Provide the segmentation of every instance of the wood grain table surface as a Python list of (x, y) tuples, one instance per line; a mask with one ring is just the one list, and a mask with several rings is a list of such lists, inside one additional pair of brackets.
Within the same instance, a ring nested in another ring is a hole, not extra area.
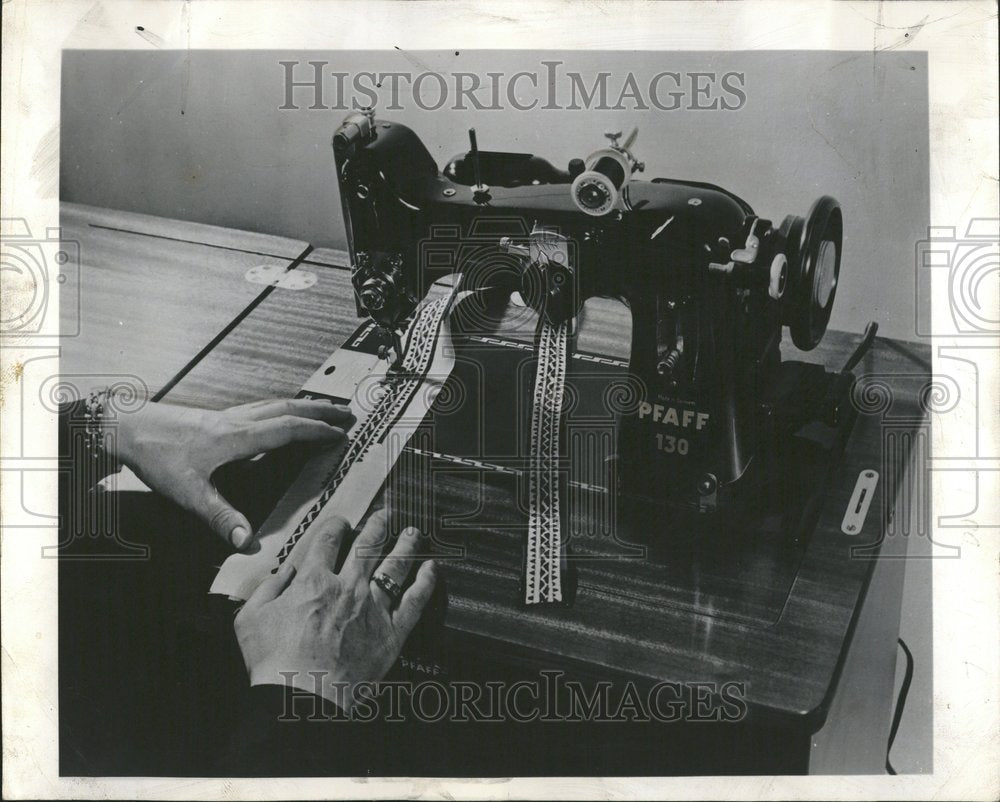
[(155, 394), (267, 289), (247, 281), (243, 275), (257, 265), (287, 268), (309, 248), (305, 242), (68, 203), (62, 203), (60, 224), (63, 243), (79, 243), (79, 264), (76, 270), (63, 269), (67, 278), (60, 291), (60, 323), (64, 335), (61, 346), (61, 373), (83, 391), (119, 380), (139, 383)]
[[(901, 501), (909, 454), (924, 423), (918, 399), (929, 370), (929, 348), (880, 338), (855, 372), (860, 376), (882, 376), (893, 389), (890, 403), (862, 407), (842, 464), (832, 468), (829, 492), (816, 513), (819, 522), (811, 538), (792, 551), (776, 548), (755, 558), (753, 548), (739, 550), (733, 565), (718, 573), (685, 557), (642, 565), (619, 559), (584, 560), (577, 567), (577, 591), (572, 605), (524, 608), (519, 587), (523, 533), (512, 486), (451, 472), (432, 489), (437, 510), (462, 509), (473, 497), (480, 506), (474, 526), (455, 529), (454, 536), (466, 546), (464, 559), (442, 560), (448, 591), (444, 625), (454, 635), (543, 664), (605, 670), (642, 681), (737, 681), (746, 683), (748, 701), (757, 708), (792, 717), (824, 716), (876, 559), (906, 553), (903, 538), (882, 538)], [(125, 370), (127, 353), (153, 385), (160, 385), (239, 312), (236, 295), (256, 304), (169, 390), (164, 401), (217, 408), (266, 397), (291, 396), (358, 325), (345, 254), (324, 248), (290, 256), (295, 246), (277, 255), (296, 269), (315, 272), (316, 285), (304, 290), (275, 289), (260, 300), (232, 277), (262, 257), (244, 250), (216, 253), (195, 296), (161, 280), (168, 263), (187, 273), (195, 253), (220, 251), (180, 235), (187, 224), (164, 223), (176, 241), (134, 233), (134, 246), (152, 272), (137, 279), (148, 295), (148, 312), (129, 317), (143, 348), (116, 353), (98, 338), (91, 342), (111, 367)], [(616, 304), (602, 301), (589, 304), (577, 348), (621, 359), (627, 351), (628, 318)], [(882, 474), (864, 530), (854, 537), (840, 531), (841, 520), (859, 472), (874, 467)], [(88, 319), (115, 344), (113, 313), (131, 279), (120, 275), (101, 292), (96, 284), (85, 302)], [(860, 337), (831, 331), (812, 353), (785, 356), (840, 367)], [(779, 598), (769, 598), (753, 589), (771, 582), (777, 571), (788, 581)], [(80, 227), (95, 219), (84, 209), (69, 209), (65, 220)], [(505, 331), (502, 323), (497, 336), (512, 342), (530, 340), (527, 328)], [(80, 237), (102, 243), (105, 232), (92, 227)], [(875, 544), (869, 555), (851, 553), (853, 545)], [(151, 331), (150, 320), (162, 321), (166, 331)], [(130, 253), (132, 245), (103, 244)], [(184, 314), (187, 324), (174, 323), (173, 315)], [(760, 600), (759, 609), (746, 606), (754, 597)], [(580, 540), (580, 554), (594, 546)], [(886, 433), (903, 435), (902, 446)]]
[[(824, 713), (874, 559), (850, 556), (852, 545), (878, 542), (902, 482), (907, 457), (897, 452), (874, 501), (865, 532), (851, 538), (840, 531), (841, 520), (860, 469), (883, 468), (883, 413), (860, 415), (843, 465), (837, 471), (819, 517), (817, 531), (803, 550), (758, 552), (753, 545), (736, 553), (724, 572), (684, 565), (651, 565), (625, 560), (588, 560), (579, 564), (577, 594), (572, 606), (524, 608), (520, 586), (523, 527), (511, 486), (481, 482), (478, 474), (441, 470), (432, 490), (435, 515), (479, 509), (472, 523), (448, 534), (464, 547), (464, 559), (442, 559), (448, 586), (446, 628), (488, 648), (497, 644), (540, 665), (585, 667), (646, 680), (747, 682), (749, 701), (766, 709), (797, 716)], [(344, 253), (325, 250), (311, 252), (300, 268), (320, 273), (317, 285), (306, 292), (276, 292), (250, 314), (174, 391), (180, 403), (207, 403), (216, 408), (265, 396), (292, 395), (357, 324)], [(894, 414), (912, 422), (921, 416), (911, 378), (928, 374), (929, 353), (919, 346), (881, 339), (855, 372), (906, 377), (894, 395)], [(616, 303), (598, 299), (589, 303), (577, 345), (580, 350), (623, 358), (627, 353), (627, 318)], [(808, 354), (799, 354), (788, 344), (786, 357), (840, 367), (861, 336), (830, 331), (820, 346)], [(509, 324), (524, 311), (514, 309), (498, 330), (507, 340), (527, 342), (533, 327)], [(594, 549), (583, 539), (576, 544), (578, 555)], [(906, 548), (899, 538), (886, 547)], [(749, 607), (753, 598), (761, 601), (760, 610)]]

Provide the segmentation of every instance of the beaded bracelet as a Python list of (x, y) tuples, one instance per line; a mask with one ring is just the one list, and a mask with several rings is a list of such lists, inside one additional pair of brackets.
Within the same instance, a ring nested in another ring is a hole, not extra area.
[(84, 444), (87, 450), (94, 460), (105, 458), (107, 454), (107, 444), (106, 440), (108, 433), (105, 428), (105, 411), (110, 402), (111, 394), (110, 389), (90, 390), (86, 403), (85, 412)]

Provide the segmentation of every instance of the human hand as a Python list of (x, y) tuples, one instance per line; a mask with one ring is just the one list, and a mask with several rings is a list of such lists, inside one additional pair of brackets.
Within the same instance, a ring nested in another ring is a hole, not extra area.
[(350, 690), (357, 682), (381, 680), (395, 662), (406, 639), (430, 598), (436, 581), (434, 561), (422, 562), (411, 585), (397, 601), (371, 578), (376, 568), (403, 587), (414, 563), (420, 532), (412, 527), (402, 531), (391, 553), (382, 561), (377, 550), (386, 537), (387, 518), (383, 510), (373, 514), (351, 548), (339, 574), (333, 573), (344, 538), (352, 529), (342, 518), (306, 536), (311, 538), (297, 571), (290, 559), (260, 584), (235, 617), (235, 630), (252, 685), (287, 684), (310, 693), (317, 693), (348, 711), (354, 701)]
[(199, 516), (219, 535), (238, 549), (246, 548), (253, 540), (252, 529), (246, 517), (230, 505), (212, 485), (211, 476), (218, 467), (238, 459), (246, 458), (296, 442), (308, 442), (334, 444), (347, 440), (342, 427), (351, 421), (350, 408), (314, 400), (271, 400), (236, 406), (220, 411), (187, 408), (158, 403), (147, 404), (139, 410), (121, 415), (109, 451), (132, 470), (148, 486)]

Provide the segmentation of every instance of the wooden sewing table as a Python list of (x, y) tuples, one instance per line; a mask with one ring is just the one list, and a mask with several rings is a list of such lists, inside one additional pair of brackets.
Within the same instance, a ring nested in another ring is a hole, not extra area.
[[(842, 464), (834, 469), (811, 536), (793, 545), (730, 544), (725, 555), (692, 562), (689, 548), (671, 562), (668, 532), (654, 539), (656, 560), (637, 559), (626, 547), (580, 539), (570, 546), (575, 560), (572, 604), (525, 608), (520, 583), (524, 521), (510, 477), (488, 480), (477, 466), (430, 457), (429, 490), (441, 541), (457, 548), (440, 558), (444, 593), (428, 623), (406, 649), (397, 677), (515, 681), (555, 670), (584, 683), (632, 684), (642, 694), (665, 683), (736, 687), (746, 706), (737, 723), (704, 720), (634, 726), (618, 721), (567, 735), (578, 747), (571, 755), (557, 746), (538, 765), (519, 752), (483, 764), (489, 774), (838, 773), (882, 773), (891, 714), (908, 516), (912, 513), (911, 465), (925, 457), (929, 433), (917, 397), (930, 365), (927, 348), (880, 338), (855, 373), (880, 376), (894, 389), (890, 401), (861, 409)], [(166, 403), (218, 408), (268, 397), (289, 397), (358, 326), (345, 254), (278, 238), (63, 204), (63, 229), (82, 245), (80, 333), (63, 350), (63, 373), (137, 376)], [(621, 310), (600, 301), (589, 307), (578, 350), (620, 361), (627, 352)], [(860, 471), (876, 470), (881, 476), (862, 532), (842, 532), (842, 520)], [(265, 288), (244, 278), (250, 267), (277, 265), (317, 277), (308, 289)], [(794, 357), (839, 368), (859, 338), (831, 331), (815, 351)], [(493, 398), (488, 417), (495, 419), (512, 370), (530, 368), (522, 358), (504, 376), (485, 381), (483, 396)], [(550, 740), (545, 721), (512, 726), (509, 737)], [(525, 331), (501, 333), (504, 348), (530, 359)], [(427, 774), (444, 772), (428, 754)], [(405, 476), (389, 496), (405, 496)]]

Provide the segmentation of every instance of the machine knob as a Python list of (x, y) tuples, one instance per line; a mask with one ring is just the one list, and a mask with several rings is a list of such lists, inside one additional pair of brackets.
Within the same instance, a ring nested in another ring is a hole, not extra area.
[(594, 216), (601, 216), (610, 212), (618, 197), (618, 189), (611, 180), (601, 173), (591, 170), (580, 174), (574, 181), (571, 188), (572, 198), (579, 209), (587, 214)]
[(585, 169), (585, 161), (579, 158), (574, 158), (569, 161), (568, 168), (568, 172), (571, 177), (574, 178), (581, 174)]
[(369, 107), (361, 112), (355, 112), (347, 116), (335, 133), (333, 139), (333, 145), (336, 151), (341, 152), (346, 150), (356, 142), (367, 142), (374, 136), (374, 109)]
[(377, 312), (383, 309), (387, 302), (388, 298), (389, 288), (386, 282), (379, 278), (372, 278), (365, 282), (360, 289), (359, 296), (362, 303), (369, 312)]
[(784, 294), (785, 289), (787, 285), (788, 271), (788, 260), (784, 253), (778, 253), (774, 257), (770, 266), (768, 292), (769, 296), (774, 300), (780, 300)]

